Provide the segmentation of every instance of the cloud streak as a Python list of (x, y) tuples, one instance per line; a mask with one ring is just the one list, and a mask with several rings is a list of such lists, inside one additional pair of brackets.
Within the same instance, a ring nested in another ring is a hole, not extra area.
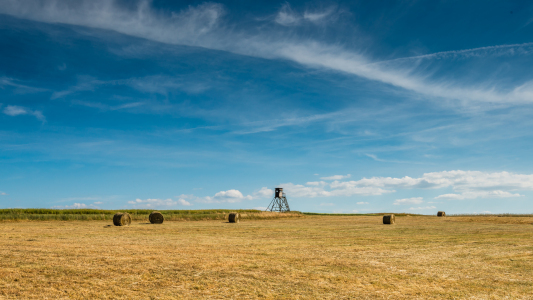
[[(417, 64), (410, 64), (406, 67), (396, 65), (394, 60), (375, 62), (360, 49), (329, 44), (315, 40), (296, 36), (289, 31), (269, 30), (255, 31), (253, 26), (246, 28), (237, 28), (232, 24), (227, 24), (223, 18), (227, 11), (221, 4), (209, 3), (189, 7), (178, 12), (165, 12), (154, 9), (149, 1), (140, 1), (129, 7), (122, 6), (116, 1), (96, 0), (92, 1), (30, 0), (6, 0), (0, 8), (1, 13), (41, 22), (70, 24), (114, 31), (124, 34), (167, 44), (195, 46), (270, 59), (282, 59), (292, 61), (311, 68), (331, 70), (353, 75), (384, 83), (429, 97), (458, 100), (463, 104), (471, 102), (488, 102), (501, 104), (518, 103), (530, 103), (533, 98), (533, 80), (525, 81), (510, 88), (505, 88), (498, 83), (489, 79), (478, 84), (468, 84), (449, 78), (431, 80), (426, 65), (417, 69)], [(441, 59), (449, 56), (483, 54), (490, 52), (513, 49), (522, 49), (521, 54), (529, 54), (530, 43), (522, 44), (493, 46), (462, 50), (441, 52), (403, 59), (416, 60)], [(276, 22), (285, 26), (296, 24), (302, 20), (317, 21), (325, 19), (332, 12), (307, 12), (302, 15), (296, 13), (286, 4), (276, 15)]]
[(297, 26), (302, 25), (307, 23), (318, 24), (324, 23), (329, 18), (330, 18), (337, 8), (334, 7), (330, 7), (324, 10), (318, 11), (310, 11), (306, 10), (303, 14), (297, 12), (292, 9), (289, 3), (285, 3), (278, 12), (273, 20), (278, 24), (284, 26)]
[(3, 113), (6, 115), (14, 117), (16, 116), (27, 115), (31, 115), (33, 116), (44, 123), (45, 121), (46, 123), (46, 119), (44, 116), (41, 111), (33, 110), (29, 109), (25, 107), (12, 105), (9, 105), (4, 108)]
[(352, 177), (351, 176), (351, 174), (346, 174), (348, 175), (337, 175), (326, 177), (322, 177), (319, 179), (326, 180), (340, 180), (348, 178)]

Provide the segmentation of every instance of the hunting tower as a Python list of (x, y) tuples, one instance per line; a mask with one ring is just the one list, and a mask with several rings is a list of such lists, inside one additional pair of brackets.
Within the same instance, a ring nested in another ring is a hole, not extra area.
[(267, 209), (267, 211), (286, 212), (290, 212), (290, 209), (286, 198), (286, 194), (284, 193), (283, 192), (283, 188), (275, 188), (275, 194), (273, 199)]

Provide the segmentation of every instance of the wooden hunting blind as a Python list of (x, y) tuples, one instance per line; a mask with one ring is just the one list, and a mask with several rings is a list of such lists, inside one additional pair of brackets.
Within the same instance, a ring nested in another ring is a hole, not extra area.
[(275, 188), (275, 190), (274, 197), (269, 205), (266, 210), (267, 211), (285, 212), (289, 212), (290, 210), (287, 199), (286, 200), (286, 195), (283, 191), (283, 188)]

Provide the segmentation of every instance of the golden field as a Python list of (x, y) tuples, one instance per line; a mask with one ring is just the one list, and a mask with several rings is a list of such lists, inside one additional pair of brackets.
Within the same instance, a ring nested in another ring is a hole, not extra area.
[(0, 221), (0, 299), (533, 299), (533, 217), (455, 217), (405, 216), (396, 218), (396, 225), (383, 225), (381, 216), (307, 216), (298, 218), (243, 220), (236, 225), (220, 220), (197, 221), (191, 222), (167, 221), (160, 226), (134, 220), (131, 226), (116, 227), (109, 221)]

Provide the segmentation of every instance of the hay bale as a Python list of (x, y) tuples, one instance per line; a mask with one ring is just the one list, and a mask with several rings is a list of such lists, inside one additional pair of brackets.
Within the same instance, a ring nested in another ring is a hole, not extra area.
[(149, 219), (150, 223), (155, 224), (162, 224), (164, 220), (164, 217), (161, 212), (155, 211), (149, 215)]
[(437, 216), (440, 217), (445, 217), (446, 215), (447, 214), (443, 211), (438, 211)]
[(116, 213), (113, 218), (113, 224), (116, 226), (126, 226), (131, 224), (131, 216), (127, 213)]
[(383, 224), (394, 224), (395, 222), (395, 215), (393, 214), (389, 215), (384, 215), (383, 218)]
[(240, 219), (240, 214), (238, 213), (230, 213), (228, 219), (229, 222), (232, 223), (239, 223)]

